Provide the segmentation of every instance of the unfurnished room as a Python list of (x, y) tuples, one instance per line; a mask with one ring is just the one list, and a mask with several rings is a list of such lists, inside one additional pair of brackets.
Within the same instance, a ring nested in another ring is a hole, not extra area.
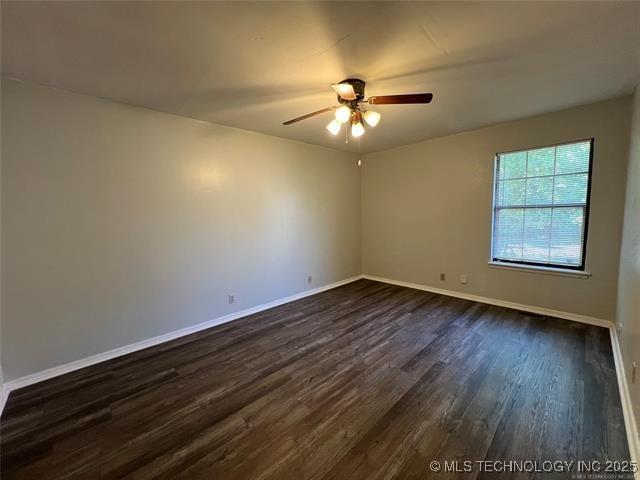
[(1, 1), (0, 470), (1, 480), (194, 479), (221, 480), (640, 479), (640, 86), (640, 1), (505, 2), (173, 1)]

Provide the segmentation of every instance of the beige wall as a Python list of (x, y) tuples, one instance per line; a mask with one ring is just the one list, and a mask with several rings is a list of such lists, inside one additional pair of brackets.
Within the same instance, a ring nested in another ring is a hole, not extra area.
[[(324, 148), (188, 119), (52, 89), (7, 80), (3, 82), (2, 122), (3, 132), (2, 155), (2, 365), (7, 380), (195, 324), (359, 274), (360, 270), (360, 180), (355, 156)], [(229, 306), (226, 295), (235, 293), (238, 303)], [(307, 275), (313, 275), (313, 284), (307, 284)]]
[(638, 424), (640, 424), (640, 371), (635, 384), (631, 383), (631, 368), (634, 361), (640, 366), (640, 88), (636, 88), (633, 105), (633, 114), (627, 182), (623, 235), (620, 264), (617, 319), (620, 330), (620, 340), (624, 363), (635, 414)]
[[(367, 274), (608, 320), (614, 320), (628, 142), (630, 99), (625, 97), (608, 101), (491, 127), (368, 155), (364, 159), (362, 172), (363, 270)], [(581, 139), (595, 137), (591, 208), (586, 267), (593, 275), (589, 280), (489, 267), (494, 157), (495, 153)], [(467, 288), (458, 281), (461, 274), (468, 274), (470, 282)], [(447, 282), (439, 281), (439, 272), (447, 273)]]

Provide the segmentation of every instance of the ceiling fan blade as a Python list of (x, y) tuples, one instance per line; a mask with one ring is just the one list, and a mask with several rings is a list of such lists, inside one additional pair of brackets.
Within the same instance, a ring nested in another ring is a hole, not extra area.
[(374, 105), (393, 104), (421, 104), (430, 103), (433, 98), (433, 93), (425, 93), (423, 94), (412, 94), (396, 95), (374, 96), (370, 97), (367, 102)]
[(282, 123), (284, 124), (282, 125), (289, 125), (308, 118), (333, 110), (337, 107), (331, 106), (317, 111), (295, 118)]
[(342, 99), (350, 101), (356, 100), (357, 96), (355, 91), (352, 85), (348, 83), (338, 83), (336, 84), (331, 84), (331, 86), (334, 90)]

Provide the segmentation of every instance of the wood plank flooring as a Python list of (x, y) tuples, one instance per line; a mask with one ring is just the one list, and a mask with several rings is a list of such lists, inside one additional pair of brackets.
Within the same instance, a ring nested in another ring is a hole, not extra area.
[(434, 460), (624, 460), (629, 458), (608, 330), (552, 318), (539, 318), (516, 311), (367, 280), (362, 280), (186, 337), (12, 392), (1, 421), (1, 479), (135, 478), (200, 479), (321, 479), (528, 478), (537, 474), (491, 474), (473, 469), (471, 473), (431, 472), (428, 465)]

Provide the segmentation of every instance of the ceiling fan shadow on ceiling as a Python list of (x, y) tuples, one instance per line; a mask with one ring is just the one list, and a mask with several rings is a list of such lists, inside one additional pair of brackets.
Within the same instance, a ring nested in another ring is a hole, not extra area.
[(350, 123), (351, 127), (350, 131), (352, 137), (359, 137), (365, 133), (364, 123), (371, 127), (375, 127), (381, 119), (380, 113), (363, 108), (363, 104), (378, 105), (405, 104), (429, 104), (433, 98), (433, 93), (372, 96), (365, 100), (365, 81), (354, 78), (349, 78), (330, 86), (337, 94), (338, 102), (342, 105), (329, 107), (283, 122), (283, 125), (288, 125), (331, 111), (335, 111), (335, 117), (326, 127), (331, 134), (336, 135), (340, 132), (342, 124)]

